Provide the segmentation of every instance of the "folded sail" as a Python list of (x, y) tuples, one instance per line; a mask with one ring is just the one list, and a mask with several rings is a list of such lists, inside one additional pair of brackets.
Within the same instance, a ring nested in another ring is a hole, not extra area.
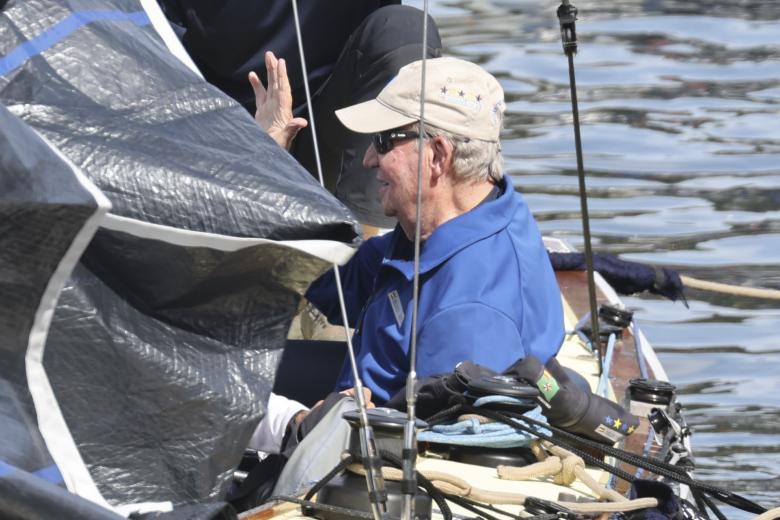
[[(16, 155), (16, 168), (0, 170), (0, 239), (5, 275), (0, 280), (0, 352), (9, 359), (0, 366), (0, 436), (17, 440), (0, 450), (0, 463), (31, 473), (47, 467), (74, 493), (113, 507), (152, 502), (179, 504), (221, 499), (252, 431), (261, 418), (290, 321), (305, 287), (334, 261), (345, 262), (358, 233), (353, 216), (262, 131), (244, 110), (173, 57), (157, 34), (141, 2), (126, 0), (9, 2), (0, 11), (0, 102), (8, 108), (0, 119), (4, 164)], [(28, 374), (35, 354), (49, 389), (29, 386)], [(30, 278), (29, 300), (23, 307), (14, 299), (16, 283)], [(54, 307), (44, 320), (35, 321), (46, 293)], [(45, 324), (32, 336), (22, 323)]]

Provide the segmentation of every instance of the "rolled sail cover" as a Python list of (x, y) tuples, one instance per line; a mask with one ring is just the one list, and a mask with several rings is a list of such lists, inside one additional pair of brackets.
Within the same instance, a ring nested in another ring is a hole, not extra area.
[[(333, 262), (346, 261), (359, 231), (352, 215), (262, 131), (246, 112), (174, 57), (153, 26), (156, 4), (128, 0), (0, 1), (0, 100), (95, 190), (92, 199), (106, 199), (104, 215), (90, 202), (97, 223), (89, 233), (53, 233), (65, 221), (41, 224), (24, 249), (2, 234), (0, 251), (17, 248), (12, 264), (4, 267), (8, 278), (23, 277), (45, 258), (51, 266), (41, 270), (44, 286), (57, 288), (47, 273), (68, 270), (55, 294), (53, 313), (43, 324), (39, 353), (47, 385), (32, 388), (20, 374), (30, 367), (30, 339), (13, 327), (21, 320), (32, 321), (43, 297), (16, 311), (27, 315), (0, 316), (0, 338), (18, 338), (14, 364), (2, 366), (3, 403), (20, 398), (29, 416), (12, 424), (0, 415), (0, 435), (19, 427), (20, 450), (38, 446), (38, 463), (22, 470), (33, 471), (52, 462), (70, 491), (113, 507), (145, 502), (187, 503), (221, 499), (252, 431), (262, 416), (289, 325), (304, 288)], [(43, 175), (55, 194), (66, 191), (64, 175), (31, 167), (29, 175)], [(19, 455), (0, 450), (0, 463), (19, 465)], [(11, 204), (22, 208), (39, 203), (23, 197)], [(69, 250), (75, 261), (62, 262)]]

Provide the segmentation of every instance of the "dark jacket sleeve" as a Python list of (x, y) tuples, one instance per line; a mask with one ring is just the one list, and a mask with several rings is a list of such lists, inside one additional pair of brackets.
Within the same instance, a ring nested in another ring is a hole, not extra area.
[[(339, 267), (341, 282), (344, 293), (346, 309), (350, 327), (354, 327), (365, 304), (372, 293), (374, 281), (382, 262), (383, 255), (387, 242), (386, 237), (374, 237), (363, 243), (349, 262), (343, 266)], [(312, 283), (305, 296), (319, 311), (323, 313), (331, 324), (338, 325), (343, 325), (337, 287), (334, 273), (332, 268)]]
[[(286, 59), (294, 100), (298, 105), (303, 104), (305, 97), (293, 12), (290, 2), (278, 0), (157, 0), (166, 16), (188, 52), (208, 81), (235, 99), (253, 113), (255, 108), (253, 91), (247, 79), (248, 71), (255, 70), (266, 84), (264, 53), (268, 50), (274, 51), (278, 57)], [(345, 0), (341, 1), (299, 0), (299, 13), (311, 91), (316, 92), (330, 74), (350, 35), (370, 13), (389, 3), (400, 3), (399, 0)]]

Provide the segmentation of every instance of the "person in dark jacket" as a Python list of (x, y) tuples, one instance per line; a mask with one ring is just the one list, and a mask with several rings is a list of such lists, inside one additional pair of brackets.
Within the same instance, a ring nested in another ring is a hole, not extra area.
[[(325, 185), (355, 213), (361, 223), (390, 228), (395, 222), (384, 215), (376, 195), (376, 181), (361, 164), (362, 153), (369, 144), (368, 137), (346, 131), (334, 117), (335, 109), (373, 98), (397, 72), (399, 68), (422, 57), (422, 12), (412, 7), (397, 5), (398, 0), (298, 0), (298, 6), (304, 51), (308, 73), (305, 78), (302, 71), (291, 1), (226, 0), (218, 2), (210, 0), (158, 0), (174, 30), (206, 79), (243, 105), (251, 114), (256, 112), (257, 84), (269, 85), (265, 72), (268, 65), (268, 50), (284, 61), (292, 98), (296, 103), (292, 110), (299, 123), (289, 131), (300, 134), (288, 149), (314, 176), (317, 172), (310, 126), (300, 122), (311, 118), (312, 112), (306, 105), (304, 81), (309, 82)], [(434, 22), (430, 18), (426, 53), (429, 58), (440, 55), (441, 41)], [(247, 78), (250, 73), (256, 73), (251, 85)]]

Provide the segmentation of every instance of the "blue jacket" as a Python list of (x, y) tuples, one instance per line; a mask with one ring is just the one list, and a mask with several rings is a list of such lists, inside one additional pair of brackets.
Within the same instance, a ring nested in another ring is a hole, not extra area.
[[(501, 195), (439, 226), (421, 246), (417, 352), (417, 371), (419, 377), (449, 372), (461, 361), (467, 359), (500, 372), (517, 359), (532, 354), (544, 364), (557, 353), (564, 336), (560, 291), (535, 221), (520, 194), (515, 192), (510, 179), (506, 177)], [(381, 405), (404, 386), (408, 372), (412, 314), (413, 246), (398, 225), (392, 233), (370, 239), (361, 245), (354, 257), (340, 269), (350, 325), (356, 329), (353, 339), (360, 375), (365, 386), (372, 390), (375, 403)], [(332, 270), (312, 284), (306, 296), (334, 325), (342, 323)], [(337, 385), (338, 391), (352, 386), (351, 370), (346, 360)]]

